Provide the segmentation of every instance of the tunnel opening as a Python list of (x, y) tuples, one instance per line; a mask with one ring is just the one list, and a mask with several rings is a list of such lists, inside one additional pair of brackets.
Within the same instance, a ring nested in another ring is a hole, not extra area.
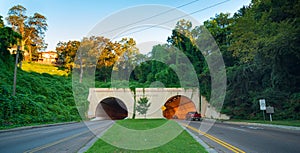
[(120, 120), (125, 118), (128, 117), (128, 111), (126, 106), (123, 101), (117, 98), (113, 97), (109, 97), (101, 101), (98, 105), (96, 109), (96, 114), (95, 114), (97, 118), (105, 119), (116, 120)]
[(163, 116), (168, 119), (185, 119), (187, 113), (189, 112), (193, 112), (197, 111), (195, 105), (192, 100), (187, 97), (181, 95), (177, 95), (168, 99), (164, 105)]

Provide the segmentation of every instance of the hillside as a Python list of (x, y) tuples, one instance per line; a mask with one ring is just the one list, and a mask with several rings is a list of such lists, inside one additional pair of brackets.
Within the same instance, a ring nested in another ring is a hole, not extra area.
[[(62, 72), (56, 69), (56, 67), (47, 65), (31, 64), (25, 63), (24, 68), (31, 72), (28, 72), (18, 69), (16, 96), (11, 96), (13, 87), (13, 66), (6, 66), (0, 60), (0, 102), (0, 117), (1, 115), (0, 124), (1, 127), (14, 126), (19, 126), (38, 123), (61, 122), (68, 121), (72, 121), (80, 119), (74, 102), (72, 90), (72, 79)], [(51, 72), (43, 73), (48, 71), (51, 70)], [(37, 70), (37, 72), (33, 71)]]
[(62, 70), (61, 70), (57, 67), (50, 65), (35, 63), (31, 63), (23, 62), (22, 66), (22, 70), (26, 71), (27, 72), (34, 72), (42, 74), (42, 73), (46, 73), (51, 75), (66, 76), (69, 74), (66, 71)]

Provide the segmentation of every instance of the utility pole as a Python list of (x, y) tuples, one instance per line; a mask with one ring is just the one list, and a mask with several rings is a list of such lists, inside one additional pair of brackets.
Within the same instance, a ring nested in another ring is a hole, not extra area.
[(18, 44), (16, 55), (15, 64), (14, 75), (13, 90), (12, 96), (15, 96), (16, 92), (16, 88), (17, 74), (18, 59), (19, 57), (20, 47)]

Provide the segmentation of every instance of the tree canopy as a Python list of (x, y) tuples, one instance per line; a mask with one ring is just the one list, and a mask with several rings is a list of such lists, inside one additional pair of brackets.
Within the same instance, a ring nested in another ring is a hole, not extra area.
[(21, 5), (16, 5), (9, 9), (8, 13), (8, 17), (6, 19), (11, 26), (13, 30), (19, 33), (22, 37), (19, 44), (23, 52), (25, 51), (29, 54), (28, 58), (26, 55), (25, 60), (30, 61), (33, 59), (32, 55), (38, 51), (40, 51), (44, 50), (47, 46), (47, 45), (44, 40), (45, 32), (47, 29), (48, 25), (46, 21), (46, 17), (39, 13), (34, 13), (34, 15), (32, 16), (27, 16), (26, 13), (27, 9)]

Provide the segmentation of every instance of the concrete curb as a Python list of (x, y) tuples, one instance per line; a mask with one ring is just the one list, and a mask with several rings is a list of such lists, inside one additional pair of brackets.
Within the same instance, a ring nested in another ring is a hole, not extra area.
[(82, 147), (83, 148), (79, 149), (79, 151), (76, 152), (78, 153), (83, 153), (87, 151), (91, 146), (93, 146), (94, 143), (99, 139), (100, 139), (100, 138), (107, 130), (111, 128), (114, 124), (111, 124), (113, 125), (109, 125), (111, 126), (109, 127), (98, 135), (96, 136)]
[(79, 123), (78, 121), (74, 121), (72, 122), (67, 122), (57, 123), (51, 124), (47, 124), (32, 126), (27, 126), (14, 128), (10, 129), (0, 130), (0, 133), (8, 132), (12, 132), (17, 131), (30, 129), (39, 128), (45, 127), (56, 126), (70, 124)]
[(77, 153), (83, 153), (87, 151), (95, 142), (99, 139), (98, 136), (95, 136), (94, 138), (87, 143), (86, 144), (85, 146), (80, 149)]
[(186, 128), (188, 127), (185, 127), (180, 124), (179, 125), (186, 131), (199, 143), (201, 144), (199, 145), (202, 145), (205, 149), (207, 151), (210, 153), (217, 153), (217, 151), (213, 148), (209, 146), (203, 141), (198, 137), (190, 131)]
[(249, 125), (258, 126), (267, 127), (278, 128), (292, 130), (300, 130), (300, 127), (290, 126), (278, 125), (270, 124), (254, 123), (244, 122), (240, 122), (224, 121), (217, 121), (220, 122), (229, 124), (244, 125)]

